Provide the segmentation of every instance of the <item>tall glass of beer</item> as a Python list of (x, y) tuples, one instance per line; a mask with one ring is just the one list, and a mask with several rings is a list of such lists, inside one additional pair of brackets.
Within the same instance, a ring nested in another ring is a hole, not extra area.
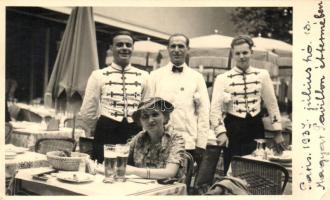
[(126, 167), (129, 153), (129, 148), (130, 148), (129, 144), (118, 144), (116, 145), (117, 159), (116, 176), (116, 180), (120, 182), (125, 182), (126, 178), (125, 180)]
[(103, 181), (103, 182), (108, 183), (112, 183), (115, 181), (116, 169), (117, 159), (116, 146), (111, 144), (105, 144), (104, 147), (104, 163), (105, 177)]

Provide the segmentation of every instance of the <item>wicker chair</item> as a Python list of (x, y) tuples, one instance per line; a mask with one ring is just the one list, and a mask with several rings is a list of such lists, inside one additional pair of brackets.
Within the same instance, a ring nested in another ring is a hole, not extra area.
[(11, 137), (12, 131), (13, 133), (13, 128), (11, 124), (7, 122), (6, 124), (5, 122), (5, 144), (6, 144), (10, 143)]
[(65, 150), (70, 152), (74, 151), (76, 144), (75, 140), (71, 138), (43, 138), (38, 140), (37, 141), (35, 147), (35, 152), (46, 154), (47, 152), (61, 150)]
[[(275, 163), (265, 161), (255, 160), (244, 158), (238, 156), (234, 156), (231, 162), (232, 174), (234, 177), (238, 177), (247, 181), (248, 185), (249, 192), (254, 195), (278, 195), (283, 193), (285, 188), (288, 181), (289, 175), (288, 171), (282, 166)], [(284, 180), (282, 179), (284, 174)]]
[(213, 183), (214, 177), (216, 170), (217, 164), (219, 160), (222, 147), (214, 145), (207, 145), (205, 153), (200, 164), (199, 168), (195, 177), (195, 180), (193, 188), (193, 193), (191, 194), (204, 194)]

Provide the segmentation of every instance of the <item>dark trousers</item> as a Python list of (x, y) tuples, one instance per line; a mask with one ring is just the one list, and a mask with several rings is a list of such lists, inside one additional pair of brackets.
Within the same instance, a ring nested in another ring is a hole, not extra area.
[(196, 150), (186, 150), (187, 152), (191, 154), (193, 158), (197, 165), (197, 169), (200, 164), (202, 160), (198, 155), (197, 156)]
[(120, 122), (116, 121), (104, 116), (101, 116), (98, 120), (96, 126), (94, 139), (93, 146), (93, 150), (92, 159), (96, 160), (100, 163), (102, 163), (104, 159), (104, 152), (103, 145), (106, 144), (124, 144), (128, 142), (128, 140), (141, 131), (141, 128), (134, 123), (128, 123), (126, 118), (125, 118)]
[(229, 167), (232, 156), (236, 155), (241, 156), (251, 154), (256, 148), (256, 141), (253, 139), (264, 138), (264, 128), (261, 115), (259, 114), (253, 117), (249, 115), (245, 118), (241, 118), (228, 114), (227, 115), (224, 120), (225, 126), (227, 131), (227, 135), (229, 140), (229, 146), (224, 151), (224, 169), (226, 174)]

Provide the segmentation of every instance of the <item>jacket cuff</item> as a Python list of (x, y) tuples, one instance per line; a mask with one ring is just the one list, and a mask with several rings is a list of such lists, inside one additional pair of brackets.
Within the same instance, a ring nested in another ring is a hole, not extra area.
[(201, 149), (206, 149), (207, 143), (207, 139), (208, 141), (207, 137), (203, 138), (197, 138), (196, 147), (203, 148)]
[(275, 122), (277, 123), (273, 123), (272, 126), (274, 131), (281, 131), (282, 129), (282, 124), (279, 122)]
[(226, 130), (224, 126), (217, 126), (217, 128), (216, 126), (214, 130), (216, 137), (220, 134), (224, 132), (226, 132)]

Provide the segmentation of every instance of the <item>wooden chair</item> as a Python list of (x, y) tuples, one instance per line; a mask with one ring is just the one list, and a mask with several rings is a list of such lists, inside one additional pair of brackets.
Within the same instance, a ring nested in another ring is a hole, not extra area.
[(16, 193), (15, 189), (16, 185), (16, 180), (15, 178), (18, 171), (16, 170), (12, 176), (13, 177), (6, 177), (6, 192), (5, 190), (6, 195), (15, 195)]
[(21, 121), (38, 122), (39, 124), (42, 120), (42, 117), (39, 115), (26, 109), (21, 108), (20, 112), (17, 118), (19, 118), (16, 120)]
[(83, 153), (85, 153), (89, 155), (90, 155), (90, 157), (92, 156), (93, 148), (93, 138), (85, 137), (80, 137), (79, 140), (79, 151)]
[(73, 128), (73, 124), (76, 124), (75, 125), (75, 128), (77, 128), (81, 129), (85, 131), (85, 134), (87, 137), (92, 136), (92, 132), (91, 132), (90, 128), (85, 125), (82, 120), (78, 119), (76, 119), (75, 123), (73, 118), (68, 118), (64, 120), (64, 126), (66, 127)]
[(213, 183), (214, 177), (216, 170), (217, 164), (219, 160), (222, 147), (214, 145), (207, 145), (205, 153), (203, 157), (196, 175), (193, 187), (193, 191), (192, 194), (204, 194)]
[(289, 175), (288, 171), (282, 166), (278, 164), (259, 160), (255, 160), (244, 158), (238, 156), (234, 156), (231, 161), (232, 173), (233, 177), (238, 177), (247, 181), (248, 185), (248, 189), (251, 194), (256, 195), (278, 195), (283, 193), (285, 188), (288, 181)]
[(6, 144), (10, 143), (11, 137), (13, 131), (13, 127), (10, 123), (6, 122), (5, 125), (5, 144)]
[(185, 151), (184, 156), (185, 157), (184, 170), (185, 177), (184, 181), (185, 185), (186, 183), (188, 194), (191, 189), (191, 184), (192, 178), (194, 171), (194, 160), (191, 154), (190, 153)]
[(35, 152), (46, 154), (47, 152), (61, 150), (65, 150), (70, 152), (74, 151), (76, 144), (75, 140), (71, 138), (43, 138), (38, 140), (37, 141), (35, 147)]

